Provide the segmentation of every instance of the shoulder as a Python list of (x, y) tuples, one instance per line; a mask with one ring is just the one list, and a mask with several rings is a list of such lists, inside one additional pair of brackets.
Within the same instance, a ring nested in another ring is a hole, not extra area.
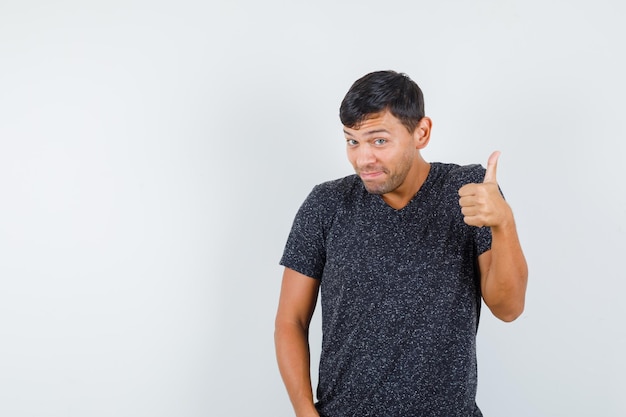
[(486, 169), (479, 164), (463, 165), (448, 163), (442, 163), (436, 162), (431, 164), (435, 177), (442, 183), (460, 187), (469, 183), (479, 183), (483, 181)]
[(311, 192), (307, 199), (324, 206), (330, 206), (338, 204), (361, 192), (363, 186), (359, 178), (355, 174), (316, 185)]
[(302, 204), (299, 211), (301, 215), (322, 218), (332, 218), (339, 208), (343, 206), (349, 201), (354, 200), (359, 193), (360, 188), (363, 188), (362, 183), (356, 175), (351, 175), (342, 178), (322, 183), (315, 186)]
[(353, 191), (361, 182), (357, 175), (353, 174), (345, 177), (329, 181), (324, 182), (315, 186), (314, 189), (315, 190), (322, 193), (347, 193)]

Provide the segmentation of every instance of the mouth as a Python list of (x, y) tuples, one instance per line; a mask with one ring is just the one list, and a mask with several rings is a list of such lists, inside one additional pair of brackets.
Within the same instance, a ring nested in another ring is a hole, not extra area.
[(384, 174), (384, 171), (370, 171), (366, 172), (359, 172), (359, 174), (360, 178), (364, 181), (376, 179)]

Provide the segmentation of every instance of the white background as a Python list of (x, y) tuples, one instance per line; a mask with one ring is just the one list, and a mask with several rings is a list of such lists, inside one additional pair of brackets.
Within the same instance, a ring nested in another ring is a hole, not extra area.
[[(393, 69), (408, 73), (423, 89), (434, 129), (424, 156), (431, 161), (484, 164), (494, 148), (502, 151), (497, 178), (514, 210), (531, 271), (525, 313), (513, 324), (498, 323), (485, 309), (479, 332), (479, 403), (486, 417), (625, 416), (626, 329), (624, 296), (626, 219), (625, 116), (624, 7), (620, 1), (257, 1), (0, 1), (0, 416), (292, 416), (291, 408), (274, 362), (273, 322), (282, 271), (278, 263), (295, 212), (314, 184), (351, 173), (338, 120), (338, 105), (352, 82), (372, 70)], [(319, 351), (319, 322), (316, 317), (312, 339), (314, 354)]]

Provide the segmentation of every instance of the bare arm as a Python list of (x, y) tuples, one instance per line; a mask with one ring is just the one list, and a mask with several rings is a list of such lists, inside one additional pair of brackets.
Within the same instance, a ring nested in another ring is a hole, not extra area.
[(279, 369), (297, 417), (320, 417), (314, 406), (310, 374), (310, 357), (308, 339), (309, 326), (316, 304), (320, 281), (301, 274), (286, 267), (284, 272), (279, 303), (275, 324), (275, 341), (277, 358)]
[(467, 224), (480, 227), (485, 226), (491, 227), (492, 235), (492, 249), (479, 256), (478, 261), (481, 274), (481, 288), (483, 299), (494, 315), (505, 322), (513, 321), (522, 313), (524, 308), (528, 274), (527, 264), (520, 244), (512, 211), (500, 193), (496, 180), (496, 171), (499, 152), (495, 152), (489, 159), (483, 184), (467, 184), (459, 190), (460, 204)]
[(479, 256), (478, 260), (481, 273), (481, 288), (483, 299), (494, 315), (500, 319), (507, 322), (515, 320), (524, 310), (528, 271), (525, 259), (517, 235), (514, 224), (507, 226), (492, 227), (492, 249)]

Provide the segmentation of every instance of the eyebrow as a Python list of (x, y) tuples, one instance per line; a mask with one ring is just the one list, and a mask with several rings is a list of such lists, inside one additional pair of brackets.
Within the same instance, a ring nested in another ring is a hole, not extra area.
[[(363, 134), (367, 136), (380, 133), (391, 133), (386, 129), (382, 128), (380, 129), (376, 129), (368, 131), (367, 131)], [(353, 136), (353, 135), (344, 129), (343, 130), (344, 134), (351, 136)]]

